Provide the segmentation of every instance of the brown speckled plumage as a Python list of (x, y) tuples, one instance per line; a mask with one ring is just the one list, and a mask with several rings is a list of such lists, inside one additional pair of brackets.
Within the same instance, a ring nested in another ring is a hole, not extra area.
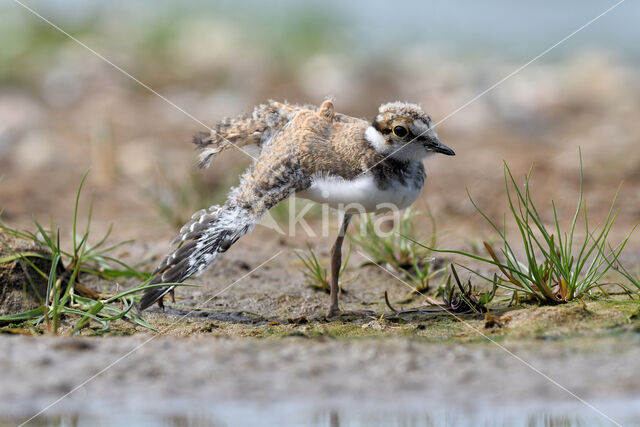
[[(211, 134), (198, 134), (193, 140), (201, 150), (200, 165), (207, 166), (216, 154), (234, 145), (241, 147), (251, 144), (259, 145), (260, 154), (244, 174), (238, 187), (232, 189), (225, 204), (221, 207), (216, 206), (196, 213), (191, 221), (184, 226), (174, 242), (180, 246), (168, 255), (158, 267), (153, 283), (181, 282), (190, 276), (201, 272), (211, 265), (219, 254), (225, 251), (244, 234), (248, 233), (268, 210), (292, 194), (309, 189), (315, 177), (337, 177), (348, 182), (364, 175), (371, 176), (379, 189), (385, 190), (393, 183), (421, 189), (426, 176), (421, 161), (428, 151), (453, 152), (440, 144), (431, 128), (431, 120), (417, 105), (402, 103), (383, 104), (373, 122), (335, 113), (333, 102), (327, 99), (320, 107), (283, 104), (273, 101), (256, 107), (252, 115), (245, 115), (233, 120), (227, 119), (218, 124)], [(172, 288), (153, 288), (146, 292), (141, 302), (142, 309), (152, 304)], [(391, 128), (399, 125), (406, 128), (407, 135), (399, 138)], [(374, 144), (367, 132), (374, 129), (381, 134)], [(412, 158), (414, 151), (423, 157)]]

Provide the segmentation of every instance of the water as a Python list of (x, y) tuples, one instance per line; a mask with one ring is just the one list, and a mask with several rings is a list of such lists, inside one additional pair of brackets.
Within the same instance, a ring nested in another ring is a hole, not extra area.
[[(245, 410), (239, 411), (221, 411), (206, 413), (175, 415), (156, 415), (148, 413), (117, 413), (99, 415), (91, 414), (70, 414), (39, 417), (30, 422), (28, 426), (57, 426), (61, 427), (104, 426), (162, 426), (185, 427), (226, 426), (277, 426), (282, 427), (293, 426), (316, 427), (365, 427), (388, 426), (408, 427), (415, 426), (443, 426), (450, 427), (483, 426), (525, 427), (562, 426), (568, 427), (581, 426), (609, 426), (614, 424), (599, 416), (579, 415), (519, 414), (501, 415), (498, 410), (496, 414), (475, 415), (447, 413), (435, 414), (424, 411), (380, 412), (334, 411), (318, 412), (281, 412), (267, 410)], [(0, 426), (19, 425), (24, 419), (0, 420)], [(640, 425), (637, 419), (630, 418), (619, 420), (625, 425)]]

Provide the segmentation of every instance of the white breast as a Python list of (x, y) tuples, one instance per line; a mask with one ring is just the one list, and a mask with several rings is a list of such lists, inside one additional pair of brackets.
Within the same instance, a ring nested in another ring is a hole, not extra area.
[(377, 187), (372, 175), (364, 175), (350, 181), (338, 177), (328, 176), (314, 176), (311, 187), (296, 195), (320, 203), (324, 203), (334, 208), (353, 213), (382, 211), (395, 208), (403, 209), (411, 205), (421, 193), (422, 186), (404, 185), (397, 181), (392, 181), (387, 189), (382, 190)]

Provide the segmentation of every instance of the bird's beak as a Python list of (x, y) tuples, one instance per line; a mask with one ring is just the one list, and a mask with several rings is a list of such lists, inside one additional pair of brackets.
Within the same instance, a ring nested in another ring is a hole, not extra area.
[(450, 156), (454, 156), (455, 152), (450, 148), (442, 143), (438, 138), (434, 137), (430, 137), (425, 144), (425, 147), (429, 150), (438, 153), (444, 154)]

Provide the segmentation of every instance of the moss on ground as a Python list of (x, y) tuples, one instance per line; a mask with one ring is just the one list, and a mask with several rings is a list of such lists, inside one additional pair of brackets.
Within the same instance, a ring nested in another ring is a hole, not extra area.
[[(640, 300), (616, 298), (585, 300), (554, 306), (523, 306), (493, 311), (488, 318), (483, 315), (461, 315), (418, 313), (396, 316), (391, 313), (368, 317), (347, 316), (342, 318), (328, 320), (322, 316), (285, 320), (272, 320), (251, 316), (248, 321), (217, 320), (189, 317), (183, 319), (179, 316), (160, 313), (151, 313), (144, 316), (160, 334), (174, 337), (205, 335), (229, 338), (242, 338), (246, 337), (273, 340), (295, 337), (346, 340), (369, 338), (404, 337), (430, 342), (452, 342), (465, 343), (484, 342), (488, 338), (495, 341), (518, 341), (537, 340), (554, 341), (588, 337), (594, 338), (614, 336), (622, 334), (640, 334)], [(117, 336), (155, 333), (139, 327), (135, 328), (127, 322), (118, 321), (113, 323), (107, 335)], [(19, 330), (29, 331), (33, 334), (44, 333), (44, 325), (38, 328), (29, 328), (19, 324), (10, 324), (0, 329), (0, 333), (15, 333)], [(63, 318), (62, 334), (71, 333), (71, 326), (65, 327)], [(83, 331), (83, 335), (90, 335), (93, 331), (89, 328)]]
[(379, 316), (373, 317), (346, 317), (342, 319), (328, 320), (321, 317), (313, 319), (297, 319), (293, 322), (259, 319), (252, 323), (190, 319), (183, 320), (174, 325), (179, 317), (160, 314), (152, 314), (148, 320), (163, 334), (177, 336), (200, 334), (209, 334), (221, 337), (249, 337), (265, 339), (280, 339), (292, 336), (315, 338), (347, 340), (373, 337), (378, 338), (399, 336), (435, 342), (469, 342), (484, 341), (488, 337), (495, 341), (512, 340), (559, 340), (580, 337), (602, 337), (625, 333), (640, 333), (640, 301), (616, 298), (599, 300), (580, 301), (554, 306), (524, 306), (492, 312), (493, 322), (488, 322), (484, 315), (459, 315), (455, 318), (445, 313), (436, 315), (430, 313), (391, 317)]

